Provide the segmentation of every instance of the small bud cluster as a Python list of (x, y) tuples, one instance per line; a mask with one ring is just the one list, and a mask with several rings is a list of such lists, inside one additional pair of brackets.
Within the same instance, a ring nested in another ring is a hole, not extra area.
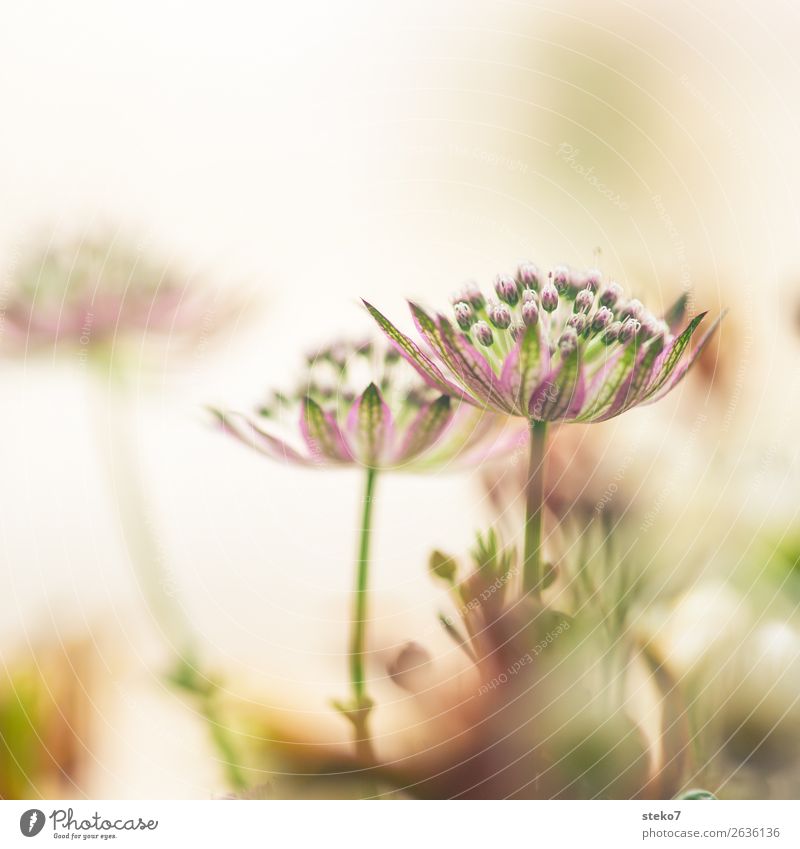
[(293, 416), (306, 398), (311, 398), (324, 409), (339, 412), (353, 403), (372, 381), (376, 384), (387, 401), (391, 399), (398, 408), (404, 406), (413, 410), (437, 398), (439, 393), (427, 386), (407, 365), (395, 348), (381, 341), (361, 340), (342, 340), (310, 352), (306, 356), (306, 367), (294, 390), (289, 394), (275, 390), (259, 410), (260, 415), (269, 418), (279, 418), (284, 415)]
[(553, 353), (559, 352), (566, 357), (589, 343), (595, 349), (618, 344), (642, 343), (669, 335), (668, 325), (648, 312), (638, 299), (625, 299), (622, 287), (614, 281), (604, 282), (601, 272), (595, 268), (580, 273), (562, 265), (543, 275), (532, 262), (522, 262), (514, 275), (499, 274), (494, 281), (495, 298), (485, 299), (475, 284), (468, 284), (452, 300), (457, 326), (492, 359), (495, 355), (502, 359), (513, 344), (522, 338), (527, 328), (539, 326)]

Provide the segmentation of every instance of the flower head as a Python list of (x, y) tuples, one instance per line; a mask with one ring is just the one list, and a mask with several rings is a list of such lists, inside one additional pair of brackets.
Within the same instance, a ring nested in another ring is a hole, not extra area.
[(184, 341), (193, 339), (217, 326), (219, 315), (209, 328), (210, 300), (189, 283), (188, 276), (178, 275), (165, 264), (142, 252), (134, 245), (115, 238), (105, 239), (88, 237), (49, 245), (45, 248), (31, 251), (12, 272), (13, 287), (8, 296), (5, 311), (7, 337), (17, 348), (27, 350), (64, 344), (92, 350), (126, 338), (160, 337)]
[(483, 459), (494, 451), (507, 450), (511, 439), (518, 440), (520, 434), (501, 429), (502, 419), (441, 393), (420, 379), (392, 347), (380, 342), (338, 342), (315, 352), (307, 358), (307, 369), (297, 388), (288, 394), (277, 392), (252, 415), (227, 413), (212, 410), (227, 432), (273, 458), (310, 466), (359, 465), (369, 468), (415, 471), (460, 460), (464, 463)]
[[(583, 275), (559, 265), (536, 291), (531, 284), (540, 277), (532, 272), (517, 275), (518, 298), (509, 298), (508, 282), (514, 278), (499, 276), (496, 291), (503, 294), (503, 303), (487, 302), (471, 290), (469, 301), (473, 322), (468, 329), (456, 327), (445, 314), (431, 315), (411, 301), (411, 312), (423, 343), (422, 347), (399, 330), (370, 303), (364, 304), (388, 338), (431, 387), (459, 399), (496, 412), (541, 421), (593, 422), (609, 419), (637, 405), (654, 402), (668, 393), (684, 376), (717, 327), (721, 315), (689, 353), (689, 343), (705, 314), (699, 314), (681, 331), (688, 298), (683, 294), (662, 319), (656, 319), (637, 299), (626, 299), (620, 285), (613, 282), (603, 285), (600, 273), (593, 269)], [(465, 300), (457, 295), (453, 303), (457, 317)]]

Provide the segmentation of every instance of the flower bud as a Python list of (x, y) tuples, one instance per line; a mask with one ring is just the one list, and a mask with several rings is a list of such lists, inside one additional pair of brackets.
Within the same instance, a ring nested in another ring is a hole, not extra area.
[(539, 286), (539, 269), (534, 263), (528, 262), (523, 262), (518, 266), (516, 278), (518, 283), (523, 290), (537, 290)]
[(608, 327), (611, 323), (613, 319), (613, 314), (611, 310), (604, 306), (602, 306), (595, 314), (592, 319), (591, 327), (593, 332), (598, 332)]
[(547, 312), (552, 312), (557, 309), (559, 300), (558, 293), (552, 281), (548, 281), (542, 288), (540, 295), (541, 305)]
[(493, 335), (490, 326), (484, 321), (478, 321), (473, 326), (472, 330), (477, 341), (482, 345), (487, 347), (493, 344)]
[(562, 357), (568, 356), (576, 350), (578, 345), (578, 335), (574, 328), (567, 326), (559, 338), (558, 343), (558, 347), (561, 353)]
[(619, 311), (618, 317), (623, 321), (629, 318), (638, 320), (644, 311), (644, 306), (638, 299), (630, 299)]
[(432, 576), (448, 583), (452, 583), (457, 573), (457, 564), (455, 559), (445, 554), (438, 550), (434, 550), (431, 554), (429, 560), (429, 571)]
[(594, 293), (589, 289), (583, 289), (576, 294), (574, 305), (574, 311), (586, 313), (590, 310), (594, 302)]
[(585, 288), (589, 290), (595, 295), (599, 289), (602, 279), (602, 274), (597, 268), (587, 270), (583, 283)]
[(492, 324), (499, 329), (505, 329), (509, 327), (511, 323), (511, 313), (508, 307), (504, 304), (496, 304), (489, 307), (489, 317)]
[(632, 318), (628, 318), (623, 323), (619, 333), (619, 340), (624, 344), (626, 344), (634, 338), (640, 329), (640, 324), (638, 320)]
[(618, 321), (613, 321), (608, 327), (603, 335), (603, 341), (608, 345), (612, 344), (618, 340), (622, 326), (622, 322)]
[(475, 319), (473, 307), (468, 302), (460, 301), (454, 305), (454, 311), (457, 323), (462, 330), (468, 330), (472, 325)]
[(524, 334), (526, 330), (525, 325), (515, 324), (511, 326), (510, 331), (512, 337), (514, 341), (518, 341)]
[(559, 295), (565, 295), (569, 293), (570, 287), (570, 274), (569, 269), (565, 266), (558, 266), (552, 270), (550, 277), (553, 285)]
[(599, 300), (601, 305), (606, 307), (613, 308), (623, 293), (622, 287), (617, 282), (610, 282), (601, 294)]
[(474, 282), (469, 282), (464, 285), (460, 293), (455, 297), (454, 302), (464, 301), (469, 303), (475, 310), (481, 309), (485, 304), (485, 299), (478, 286)]
[(532, 300), (523, 302), (521, 310), (522, 314), (522, 318), (526, 326), (534, 325), (537, 323), (539, 315), (539, 310), (536, 302)]
[(658, 331), (658, 321), (653, 315), (644, 310), (639, 319), (640, 323), (640, 328), (639, 335), (640, 339), (644, 340), (652, 338)]
[(568, 320), (567, 325), (575, 330), (578, 335), (582, 334), (588, 325), (588, 319), (586, 315), (582, 313), (572, 314)]
[(513, 278), (508, 275), (497, 275), (495, 282), (495, 290), (499, 299), (513, 307), (519, 300), (519, 293), (516, 282)]
[(531, 289), (524, 289), (522, 293), (522, 302), (525, 303), (531, 301), (535, 303), (539, 300), (537, 292)]

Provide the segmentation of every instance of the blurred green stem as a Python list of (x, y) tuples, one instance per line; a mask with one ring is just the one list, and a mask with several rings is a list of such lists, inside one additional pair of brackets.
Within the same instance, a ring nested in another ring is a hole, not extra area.
[[(100, 359), (98, 365), (102, 366), (97, 377), (105, 382), (107, 389), (97, 407), (96, 424), (100, 429), (100, 444), (106, 452), (103, 465), (108, 469), (112, 503), (116, 506), (124, 542), (146, 603), (158, 627), (174, 655), (175, 670), (169, 677), (174, 681), (182, 669), (191, 669), (193, 677), (209, 679), (199, 669), (197, 640), (190, 622), (175, 595), (174, 581), (164, 568), (163, 555), (158, 542), (145, 488), (139, 470), (134, 426), (135, 416), (125, 368), (113, 367), (111, 357)], [(205, 720), (230, 786), (235, 790), (242, 790), (247, 786), (229, 730), (220, 720), (212, 686), (193, 686), (186, 688), (196, 697), (198, 710)]]
[(526, 510), (523, 573), (523, 591), (539, 598), (541, 594), (542, 568), (541, 546), (544, 505), (544, 464), (546, 444), (547, 422), (530, 419), (530, 436), (528, 477), (526, 488)]
[(372, 702), (366, 693), (365, 663), (364, 665), (367, 615), (370, 543), (372, 531), (372, 513), (376, 475), (376, 469), (368, 468), (366, 474), (359, 550), (356, 568), (356, 579), (353, 604), (349, 659), (353, 702), (351, 710), (347, 714), (354, 727), (354, 736), (357, 759), (363, 763), (374, 764), (374, 755), (368, 725)]
[(207, 724), (212, 741), (216, 748), (225, 772), (230, 787), (236, 791), (241, 791), (247, 788), (247, 781), (239, 763), (238, 753), (228, 728), (221, 719), (218, 713), (217, 704), (211, 691), (207, 689), (205, 693), (198, 694), (199, 709)]

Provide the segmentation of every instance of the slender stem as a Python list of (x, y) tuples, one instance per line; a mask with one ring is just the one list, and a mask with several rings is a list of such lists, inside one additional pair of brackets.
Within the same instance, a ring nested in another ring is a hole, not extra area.
[(234, 791), (242, 791), (247, 788), (248, 782), (239, 764), (239, 756), (228, 728), (218, 714), (218, 708), (213, 693), (208, 692), (199, 696), (199, 708), (207, 724), (211, 738), (217, 750), (229, 784)]
[(174, 592), (174, 581), (164, 562), (163, 552), (158, 542), (145, 487), (139, 469), (129, 390), (123, 373), (113, 370), (106, 379), (108, 386), (95, 414), (97, 426), (104, 425), (99, 434), (98, 445), (104, 447), (107, 453), (103, 464), (109, 472), (109, 485), (119, 516), (124, 543), (139, 581), (144, 599), (158, 627), (174, 655), (177, 669), (183, 668), (189, 672), (190, 685), (183, 687), (196, 696), (198, 709), (205, 721), (231, 788), (238, 791), (244, 789), (247, 784), (233, 740), (227, 727), (220, 720), (216, 703), (206, 681), (197, 687), (195, 679), (205, 677), (199, 668), (196, 634)]
[(366, 473), (363, 510), (360, 532), (360, 542), (357, 564), (352, 616), (349, 660), (353, 702), (352, 708), (348, 715), (354, 727), (356, 752), (357, 757), (361, 762), (372, 763), (374, 758), (368, 726), (368, 719), (372, 704), (366, 693), (366, 682), (364, 658), (365, 652), (368, 594), (369, 564), (370, 545), (372, 530), (372, 513), (376, 475), (376, 470), (370, 467)]
[(526, 511), (523, 574), (523, 589), (525, 593), (532, 593), (537, 599), (541, 594), (542, 570), (541, 545), (544, 504), (544, 465), (547, 422), (530, 420), (530, 445), (529, 464), (526, 497)]

